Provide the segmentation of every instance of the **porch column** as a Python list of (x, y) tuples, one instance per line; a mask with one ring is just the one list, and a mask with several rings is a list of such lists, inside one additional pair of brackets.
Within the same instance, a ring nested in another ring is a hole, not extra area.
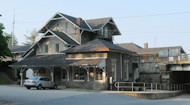
[(69, 67), (62, 67), (66, 70), (67, 74), (67, 81), (69, 81)]
[(23, 73), (25, 70), (26, 69), (20, 68), (19, 72), (20, 70), (20, 74), (21, 80), (20, 85), (23, 85)]
[(54, 68), (50, 68), (51, 74), (52, 82), (54, 82)]
[(89, 81), (89, 67), (83, 67), (86, 69), (87, 73), (87, 81)]

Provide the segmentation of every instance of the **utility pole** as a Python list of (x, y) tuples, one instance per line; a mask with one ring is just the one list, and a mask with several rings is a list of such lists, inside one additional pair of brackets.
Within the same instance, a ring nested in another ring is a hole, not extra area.
[(14, 30), (15, 18), (15, 10), (14, 8), (13, 19), (13, 24), (12, 37), (12, 47), (14, 44)]

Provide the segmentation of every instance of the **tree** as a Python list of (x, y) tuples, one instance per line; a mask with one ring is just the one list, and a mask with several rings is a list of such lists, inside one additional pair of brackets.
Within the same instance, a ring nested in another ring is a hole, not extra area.
[(39, 34), (38, 33), (36, 30), (37, 29), (33, 29), (31, 33), (30, 32), (30, 36), (24, 35), (26, 40), (29, 40), (24, 43), (21, 44), (27, 45), (31, 45), (35, 43), (35, 41)]
[(0, 23), (0, 59), (1, 57), (6, 58), (6, 56), (13, 57), (13, 53), (12, 55), (11, 52), (9, 48), (8, 47), (8, 43), (7, 45), (6, 39), (3, 35), (3, 31), (4, 27), (2, 23)]
[[(5, 33), (3, 33), (7, 41), (7, 43), (9, 47), (12, 46), (12, 34), (10, 34), (3, 32)], [(13, 36), (13, 46), (19, 45), (18, 44), (18, 42), (16, 37), (15, 36), (14, 34)]]

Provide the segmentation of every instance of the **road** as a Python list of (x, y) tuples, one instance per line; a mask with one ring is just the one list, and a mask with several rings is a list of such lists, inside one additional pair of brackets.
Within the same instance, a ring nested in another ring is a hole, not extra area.
[(96, 92), (88, 91), (68, 90), (69, 89), (61, 90), (55, 90), (49, 89), (41, 90), (33, 89), (27, 90), (26, 88), (22, 87), (0, 85), (0, 105), (56, 105), (77, 105), (75, 104), (82, 105), (190, 105), (190, 94), (187, 94), (172, 98), (157, 100), (149, 100), (132, 97), (123, 94), (105, 93)]

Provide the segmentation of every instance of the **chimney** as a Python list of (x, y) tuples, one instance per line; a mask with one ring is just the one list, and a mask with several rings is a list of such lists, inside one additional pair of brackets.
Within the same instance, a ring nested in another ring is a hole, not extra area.
[(80, 18), (77, 18), (77, 23), (80, 27), (82, 24), (82, 18), (78, 17)]
[(144, 43), (144, 47), (145, 49), (148, 48), (148, 43)]

